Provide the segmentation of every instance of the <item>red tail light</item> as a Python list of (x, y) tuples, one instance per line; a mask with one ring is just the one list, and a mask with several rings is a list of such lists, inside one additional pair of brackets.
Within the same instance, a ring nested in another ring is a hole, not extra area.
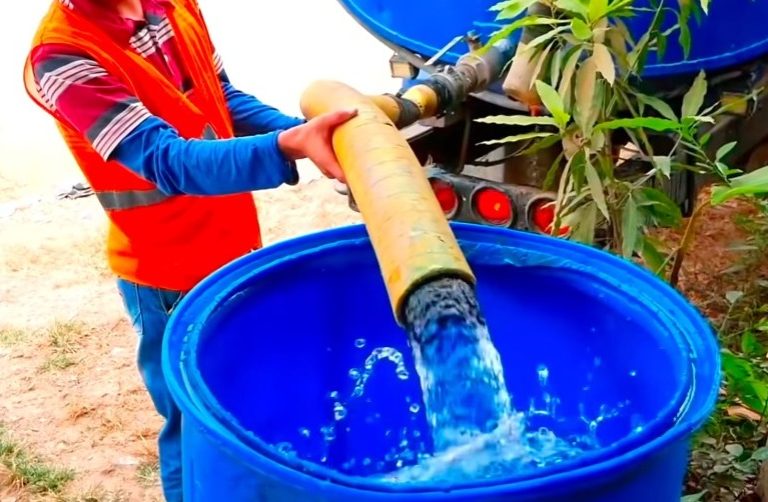
[[(540, 232), (552, 235), (553, 226), (555, 221), (555, 201), (546, 199), (544, 200), (539, 200), (532, 205), (530, 215), (531, 222), (534, 229)], [(570, 230), (567, 226), (561, 225), (558, 232), (558, 235), (563, 236), (568, 234)]]
[(507, 226), (512, 223), (514, 216), (514, 207), (512, 202), (508, 195), (504, 192), (490, 187), (484, 187), (475, 192), (473, 196), (473, 206), (475, 213), (487, 222), (494, 225)]
[(459, 197), (451, 183), (437, 178), (431, 178), (430, 182), (433, 191), (445, 215), (450, 218), (455, 214), (458, 209), (459, 203)]

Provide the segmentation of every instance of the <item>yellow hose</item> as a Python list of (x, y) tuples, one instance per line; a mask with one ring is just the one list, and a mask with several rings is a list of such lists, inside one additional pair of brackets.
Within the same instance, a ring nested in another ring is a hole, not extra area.
[(475, 278), (436, 199), (422, 167), (413, 152), (388, 115), (375, 104), (372, 99), (341, 83), (330, 81), (318, 81), (308, 87), (301, 98), (301, 108), (305, 117), (309, 119), (330, 111), (342, 109), (357, 109), (358, 116), (337, 128), (333, 136), (333, 147), (366, 226), (374, 248), (395, 317), (401, 325), (405, 323), (403, 313), (405, 301), (412, 290), (433, 278), (447, 276), (462, 278), (474, 286)]

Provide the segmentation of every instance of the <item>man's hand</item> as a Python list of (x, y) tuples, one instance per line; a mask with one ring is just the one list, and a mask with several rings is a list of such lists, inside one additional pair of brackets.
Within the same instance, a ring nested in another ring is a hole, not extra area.
[(278, 145), (285, 156), (293, 160), (307, 158), (313, 162), (323, 174), (330, 178), (334, 178), (344, 182), (346, 181), (341, 167), (338, 162), (332, 146), (332, 136), (334, 129), (357, 115), (357, 110), (331, 112), (321, 115), (303, 124), (282, 132), (278, 137)]

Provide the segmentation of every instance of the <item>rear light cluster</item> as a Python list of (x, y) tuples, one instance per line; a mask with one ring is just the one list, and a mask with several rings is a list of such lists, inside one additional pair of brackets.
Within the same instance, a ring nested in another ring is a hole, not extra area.
[[(531, 230), (551, 235), (555, 218), (555, 199), (548, 194), (528, 187), (519, 187), (517, 195), (513, 197), (510, 193), (516, 191), (513, 186), (505, 185), (506, 189), (479, 179), (467, 177), (454, 177), (456, 183), (447, 176), (433, 176), (428, 179), (439, 204), (447, 218), (504, 227), (514, 227)], [(561, 225), (558, 235), (562, 236), (567, 235), (569, 229)]]

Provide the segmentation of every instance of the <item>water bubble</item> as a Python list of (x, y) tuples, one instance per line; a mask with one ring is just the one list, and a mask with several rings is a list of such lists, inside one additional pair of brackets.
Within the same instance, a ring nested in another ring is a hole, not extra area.
[(362, 463), (364, 466), (368, 466), (371, 465), (372, 461), (370, 458), (364, 458), (362, 462)]
[(404, 368), (398, 368), (396, 372), (396, 375), (398, 379), (402, 380), (406, 380), (408, 379), (410, 375), (408, 371)]
[(629, 376), (634, 377), (636, 377), (638, 373), (636, 370), (633, 370), (629, 372)]
[(329, 394), (330, 399), (336, 400), (339, 396), (339, 392), (334, 390), (335, 391), (331, 391)]
[(357, 338), (354, 343), (355, 347), (360, 349), (364, 348), (367, 342), (366, 343), (366, 339), (362, 338)]
[(292, 444), (289, 442), (282, 442), (280, 443), (279, 443), (275, 446), (278, 451), (282, 454), (287, 456), (294, 455), (296, 453), (293, 448)]
[(345, 418), (347, 414), (347, 410), (346, 409), (340, 402), (336, 402), (333, 409), (334, 411), (334, 417), (336, 421), (340, 421), (344, 419)]
[(418, 413), (420, 410), (420, 405), (417, 403), (412, 403), (409, 408), (410, 412), (416, 414), (414, 413)]
[(540, 385), (543, 387), (547, 385), (549, 374), (549, 369), (544, 365), (539, 365), (537, 369), (538, 376)]
[(325, 426), (321, 428), (321, 432), (326, 443), (329, 443), (336, 439), (336, 435), (334, 426)]
[(310, 429), (306, 428), (302, 428), (300, 429), (299, 430), (299, 434), (303, 437), (308, 438), (311, 436), (311, 432)]
[(353, 368), (349, 370), (348, 374), (351, 379), (356, 381), (360, 378), (361, 374), (359, 370), (355, 368)]
[(397, 468), (402, 468), (403, 464), (404, 466), (404, 461), (402, 459), (398, 459), (400, 460), (397, 460), (396, 465)]

